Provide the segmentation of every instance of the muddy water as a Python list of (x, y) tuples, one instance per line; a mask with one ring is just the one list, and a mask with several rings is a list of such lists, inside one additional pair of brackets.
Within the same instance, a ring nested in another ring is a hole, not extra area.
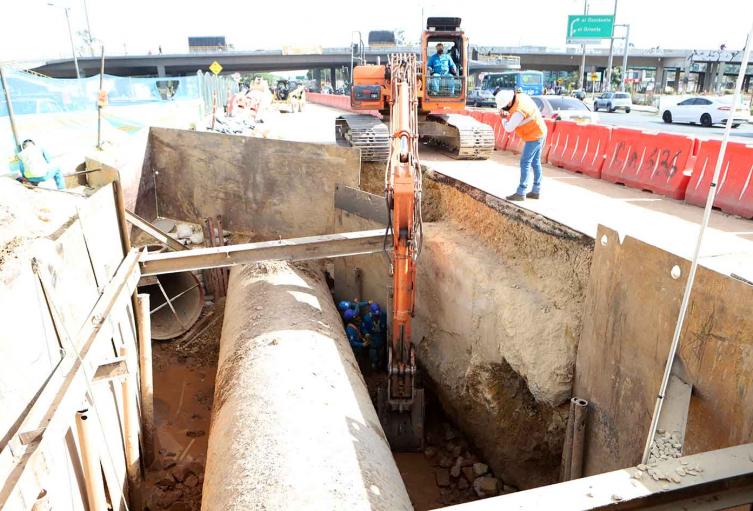
[(184, 341), (153, 342), (155, 422), (155, 460), (147, 471), (145, 498), (149, 510), (193, 511), (200, 509), (202, 486), (207, 447), (222, 318), (220, 314), (206, 331), (196, 338)]
[(442, 496), (435, 480), (434, 469), (431, 463), (423, 453), (394, 453), (394, 457), (409, 494), (412, 503), (416, 511), (423, 511), (440, 508), (444, 506)]

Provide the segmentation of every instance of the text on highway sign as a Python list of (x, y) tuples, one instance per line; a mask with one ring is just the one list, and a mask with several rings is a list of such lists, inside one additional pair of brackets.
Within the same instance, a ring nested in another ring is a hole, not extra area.
[(611, 38), (613, 34), (614, 20), (614, 15), (568, 15), (567, 39), (567, 43), (578, 43), (593, 42)]

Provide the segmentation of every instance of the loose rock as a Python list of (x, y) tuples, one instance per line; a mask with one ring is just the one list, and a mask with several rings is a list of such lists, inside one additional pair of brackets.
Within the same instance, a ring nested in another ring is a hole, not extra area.
[(450, 473), (447, 469), (442, 468), (435, 470), (435, 476), (437, 485), (441, 488), (445, 488), (450, 486), (451, 481), (450, 480)]
[(499, 483), (497, 478), (489, 476), (482, 476), (474, 480), (473, 485), (474, 490), (479, 497), (487, 497), (495, 495), (498, 493), (498, 487)]
[(463, 476), (469, 483), (473, 481), (475, 479), (475, 475), (471, 466), (464, 466), (460, 468), (463, 475)]
[(476, 476), (481, 476), (487, 473), (488, 469), (487, 465), (483, 463), (474, 463), (473, 466), (473, 471)]

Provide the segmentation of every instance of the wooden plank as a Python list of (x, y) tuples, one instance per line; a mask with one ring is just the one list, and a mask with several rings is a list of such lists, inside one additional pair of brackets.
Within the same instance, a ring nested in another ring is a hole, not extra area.
[(151, 223), (130, 211), (126, 210), (126, 219), (133, 225), (137, 227), (158, 241), (166, 245), (170, 249), (174, 251), (184, 251), (189, 249), (168, 234), (161, 230)]
[(184, 252), (141, 254), (141, 271), (143, 275), (153, 275), (210, 268), (227, 267), (268, 260), (298, 261), (376, 253), (382, 252), (385, 233), (382, 229), (288, 239), (191, 250)]
[[(3, 466), (0, 475), (1, 486), (0, 491), (0, 509), (4, 506), (14, 492), (16, 486), (33, 464), (33, 458), (42, 451), (48, 443), (63, 436), (69, 427), (72, 415), (79, 406), (88, 386), (83, 361), (90, 363), (87, 359), (93, 345), (108, 330), (102, 328), (111, 312), (127, 306), (139, 280), (138, 254), (137, 250), (132, 250), (123, 261), (112, 280), (105, 287), (82, 326), (69, 342), (78, 346), (78, 356), (70, 350), (58, 366), (37, 400), (23, 420), (18, 431), (22, 433), (45, 429), (37, 441), (24, 446), (17, 435), (0, 454), (0, 458), (12, 460), (9, 466)], [(11, 457), (7, 458), (6, 450), (10, 451)]]

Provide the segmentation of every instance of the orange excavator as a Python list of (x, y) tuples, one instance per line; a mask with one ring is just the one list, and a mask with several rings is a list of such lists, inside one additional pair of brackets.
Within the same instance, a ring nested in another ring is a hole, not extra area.
[[(468, 39), (460, 27), (461, 19), (453, 17), (428, 17), (426, 30), (422, 34), (421, 70), (417, 72), (412, 85), (416, 90), (418, 127), (422, 140), (437, 145), (457, 159), (488, 159), (494, 148), (494, 133), (491, 127), (461, 113), (465, 108), (468, 89)], [(389, 158), (391, 134), (388, 125), (392, 116), (391, 108), (395, 99), (391, 63), (366, 64), (365, 50), (361, 41), (356, 41), (352, 48), (352, 70), (351, 109), (358, 111), (370, 111), (370, 114), (349, 114), (341, 116), (336, 120), (336, 135), (339, 142), (361, 148), (362, 161), (383, 161)], [(431, 61), (439, 43), (446, 52), (445, 59), (451, 58), (453, 74), (432, 73)], [(382, 119), (373, 114), (378, 112)]]
[(423, 448), (424, 391), (416, 385), (416, 362), (415, 347), (411, 337), (411, 321), (414, 314), (416, 268), (415, 264), (421, 249), (422, 235), (421, 204), (421, 175), (418, 154), (418, 126), (419, 82), (416, 54), (397, 54), (390, 55), (386, 69), (389, 73), (390, 118), (389, 152), (385, 180), (385, 193), (388, 212), (388, 225), (385, 242), (392, 241), (391, 269), (393, 277), (392, 325), (388, 356), (388, 383), (378, 389), (377, 407), (381, 423), (394, 450), (419, 450)]

